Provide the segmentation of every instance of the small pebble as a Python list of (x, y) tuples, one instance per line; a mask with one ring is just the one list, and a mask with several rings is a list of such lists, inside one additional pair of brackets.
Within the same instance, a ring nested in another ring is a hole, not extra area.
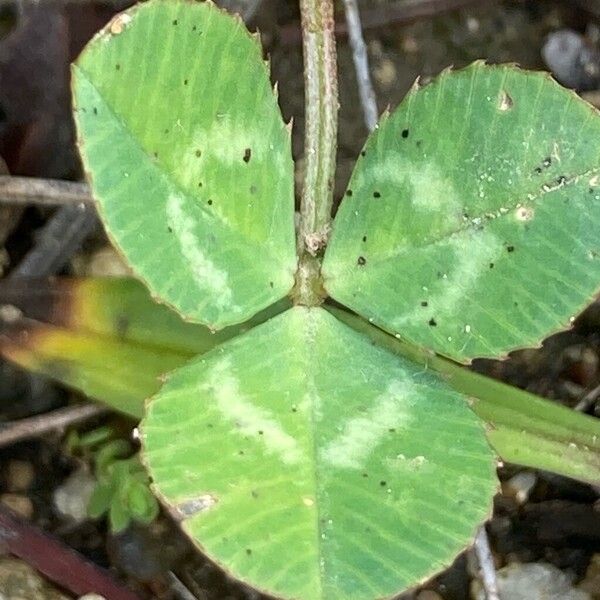
[(559, 82), (568, 87), (584, 90), (596, 89), (600, 81), (600, 60), (597, 48), (585, 37), (575, 31), (567, 29), (562, 29), (549, 34), (542, 50), (542, 56), (545, 63)]
[(98, 594), (93, 593), (89, 593), (82, 596), (77, 599), (80, 600), (107, 600), (105, 597)]
[[(573, 587), (570, 578), (562, 571), (551, 564), (539, 562), (525, 564), (513, 563), (497, 571), (497, 578), (500, 600), (591, 600), (591, 596), (587, 592)], [(485, 593), (478, 581), (474, 582), (472, 597), (476, 600), (485, 600)]]
[(416, 600), (443, 600), (442, 596), (441, 596), (436, 592), (432, 590), (424, 590), (420, 592), (416, 595)]
[(19, 516), (29, 520), (33, 517), (34, 509), (32, 501), (26, 496), (14, 493), (5, 493), (0, 496), (0, 502)]
[(19, 559), (7, 556), (0, 558), (0, 600), (69, 600), (69, 598), (62, 593), (50, 583), (35, 569)]
[(86, 275), (91, 276), (131, 276), (131, 271), (117, 252), (111, 247), (105, 247), (98, 250), (91, 255), (87, 268)]
[(62, 516), (72, 520), (76, 523), (80, 523), (88, 519), (87, 508), (96, 483), (94, 478), (87, 470), (82, 468), (73, 472), (54, 492), (53, 497), (54, 504), (57, 511)]
[(373, 74), (376, 81), (381, 88), (385, 90), (390, 88), (393, 85), (397, 78), (397, 71), (394, 62), (388, 58), (384, 57), (375, 63), (373, 70)]
[(7, 480), (7, 489), (11, 492), (22, 492), (28, 490), (32, 484), (35, 476), (35, 472), (32, 464), (26, 461), (16, 460), (11, 460), (7, 466), (7, 472), (6, 476)]
[(582, 581), (579, 583), (578, 588), (590, 594), (595, 600), (600, 598), (600, 553), (597, 553), (592, 556), (584, 577)]
[(525, 470), (518, 473), (502, 484), (502, 490), (504, 495), (514, 498), (517, 504), (521, 505), (527, 502), (531, 493), (535, 486), (538, 478), (534, 472)]

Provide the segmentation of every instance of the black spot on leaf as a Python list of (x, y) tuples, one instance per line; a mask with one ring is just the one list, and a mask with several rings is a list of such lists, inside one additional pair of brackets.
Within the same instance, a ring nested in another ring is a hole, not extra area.
[(434, 327), (438, 326), (437, 325), (436, 319), (432, 318), (428, 321), (429, 326)]
[(408, 129), (404, 129), (401, 134), (404, 139), (408, 138), (409, 136), (409, 129), (407, 128)]
[(246, 148), (244, 152), (243, 159), (243, 160), (245, 163), (249, 163), (251, 159), (251, 150), (250, 148)]
[(359, 256), (357, 260), (357, 264), (360, 266), (362, 266), (366, 265), (366, 258), (362, 256)]

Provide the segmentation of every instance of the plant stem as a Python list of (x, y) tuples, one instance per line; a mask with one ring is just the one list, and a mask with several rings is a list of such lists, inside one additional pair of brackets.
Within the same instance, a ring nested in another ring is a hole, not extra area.
[(330, 227), (336, 155), (338, 99), (336, 52), (334, 32), (333, 0), (300, 0), (303, 40), (305, 95), (305, 169), (301, 202), (301, 218), (298, 244), (301, 258), (304, 253), (315, 256), (325, 247)]

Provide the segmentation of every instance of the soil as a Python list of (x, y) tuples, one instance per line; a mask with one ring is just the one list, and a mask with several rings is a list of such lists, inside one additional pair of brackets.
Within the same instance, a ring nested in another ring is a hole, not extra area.
[[(12, 3), (0, 3), (0, 153), (11, 174), (76, 180), (82, 175), (73, 143), (73, 131), (69, 114), (68, 65), (88, 38), (110, 17), (117, 3), (90, 2), (22, 4), (21, 14)], [(397, 105), (417, 77), (428, 78), (450, 65), (459, 68), (481, 57), (491, 62), (516, 62), (527, 68), (544, 69), (541, 51), (547, 34), (566, 27), (593, 37), (595, 2), (587, 2), (592, 11), (586, 11), (575, 2), (481, 1), (465, 8), (409, 22), (379, 23), (378, 13), (401, 2), (366, 0), (360, 3), (365, 17), (365, 34), (380, 110)], [(173, 578), (172, 571), (197, 599), (251, 599), (262, 597), (234, 582), (192, 548), (165, 517), (150, 527), (133, 527), (117, 537), (110, 534), (104, 520), (70, 524), (57, 514), (52, 501), (54, 491), (78, 465), (66, 451), (63, 436), (54, 435), (0, 449), (0, 503), (7, 492), (21, 498), (17, 504), (30, 521), (103, 566), (109, 567), (143, 598), (184, 598)], [(488, 530), (498, 568), (512, 562), (543, 561), (557, 566), (577, 583), (584, 580), (593, 557), (600, 552), (599, 490), (556, 475), (504, 465), (498, 469), (503, 486)], [(595, 304), (580, 317), (570, 331), (554, 335), (539, 349), (517, 352), (504, 362), (478, 361), (473, 368), (574, 408), (600, 381), (600, 304)], [(279, 82), (280, 102), (286, 120), (294, 119), (293, 152), (298, 164), (302, 165), (303, 129), (303, 81), (297, 5), (290, 0), (263, 0), (249, 25), (260, 28), (272, 65), (273, 79)], [(345, 35), (339, 35), (340, 117), (336, 198), (340, 199), (354, 162), (366, 138), (351, 54)], [(0, 420), (14, 420), (66, 405), (73, 393), (58, 385), (4, 363), (0, 365)], [(30, 207), (22, 211), (0, 206), (0, 260), (9, 274), (36, 242), (36, 235), (53, 211)], [(449, 570), (424, 587), (445, 600), (467, 600), (474, 571), (469, 553), (464, 553)], [(96, 228), (75, 256), (69, 258), (60, 273), (80, 272), (92, 253), (108, 244), (102, 233)], [(16, 491), (8, 475), (15, 460), (32, 466), (33, 478), (25, 488)], [(588, 414), (600, 416), (600, 402), (594, 398), (583, 407)], [(591, 591), (600, 599), (600, 585)], [(404, 598), (416, 598), (418, 590)], [(103, 418), (85, 428), (105, 422)]]

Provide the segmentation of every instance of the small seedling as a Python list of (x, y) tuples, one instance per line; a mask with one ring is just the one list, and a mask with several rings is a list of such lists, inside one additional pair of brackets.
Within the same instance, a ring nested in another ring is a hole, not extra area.
[[(382, 598), (416, 585), (451, 563), (489, 513), (497, 486), (494, 455), (467, 398), (434, 372), (373, 342), (370, 323), (399, 338), (407, 356), (441, 356), (463, 364), (477, 357), (503, 357), (513, 349), (537, 344), (547, 335), (566, 326), (595, 295), (600, 277), (598, 226), (600, 221), (600, 119), (592, 108), (543, 74), (477, 63), (461, 71), (446, 71), (426, 87), (415, 85), (397, 111), (385, 115), (363, 148), (329, 236), (329, 210), (316, 191), (331, 188), (326, 169), (313, 172), (315, 218), (310, 217), (311, 186), (304, 190), (299, 241), (296, 245), (290, 128), (283, 123), (257, 38), (248, 34), (241, 23), (207, 3), (152, 0), (116, 17), (90, 44), (73, 68), (75, 108), (82, 156), (107, 231), (137, 275), (156, 297), (190, 321), (216, 329), (241, 323), (289, 294), (295, 306), (175, 370), (148, 406), (141, 426), (144, 460), (159, 498), (198, 547), (238, 578), (275, 596), (305, 600)], [(322, 303), (325, 295), (362, 316), (360, 323)]]
[(87, 509), (90, 518), (96, 519), (107, 515), (112, 533), (119, 533), (128, 527), (132, 521), (145, 524), (151, 523), (158, 516), (159, 508), (157, 501), (150, 491), (148, 476), (132, 446), (127, 440), (117, 437), (111, 427), (102, 427), (82, 435), (73, 432), (66, 442), (71, 453), (85, 457), (93, 464), (96, 481)]

